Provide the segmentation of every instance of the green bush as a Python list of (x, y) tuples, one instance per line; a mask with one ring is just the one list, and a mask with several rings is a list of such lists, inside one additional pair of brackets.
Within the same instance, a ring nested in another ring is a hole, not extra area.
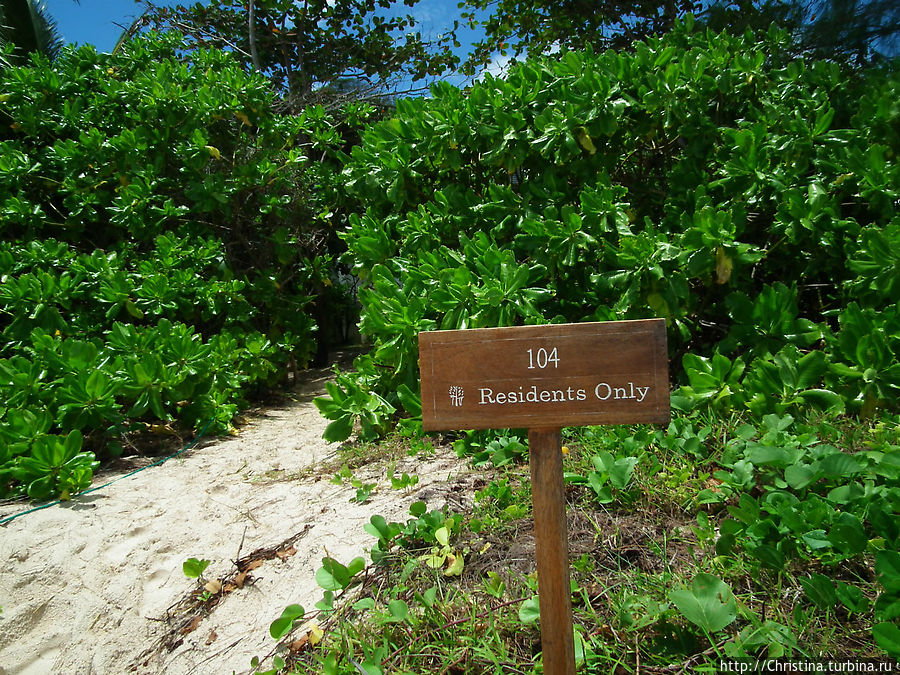
[[(394, 117), (370, 128), (344, 171), (348, 189), (363, 211), (342, 234), (349, 248), (346, 258), (363, 280), (361, 330), (374, 346), (338, 384), (346, 395), (320, 404), (329, 418), (345, 420), (330, 437), (347, 437), (354, 416), (362, 417), (370, 434), (386, 426), (384, 416), (404, 405), (397, 392), (417, 388), (416, 333), (423, 330), (554, 322), (666, 317), (673, 370), (685, 385), (674, 402), (684, 409), (713, 405), (764, 414), (804, 408), (870, 413), (900, 401), (900, 357), (898, 239), (900, 75), (876, 69), (849, 79), (834, 62), (790, 60), (785, 35), (693, 33), (688, 24), (663, 37), (636, 44), (630, 53), (569, 52), (516, 65), (504, 80), (489, 77), (466, 93), (445, 84), (434, 86), (431, 99), (400, 101)], [(347, 407), (372, 391), (385, 403)]]
[(307, 159), (333, 155), (342, 143), (336, 122), (320, 108), (292, 117), (275, 113), (275, 96), (263, 76), (245, 72), (226, 51), (196, 50), (182, 57), (180, 36), (155, 34), (129, 43), (118, 54), (99, 54), (89, 47), (66, 50), (54, 63), (35, 55), (28, 66), (0, 70), (0, 391), (0, 496), (23, 491), (37, 498), (81, 489), (90, 482), (91, 465), (63, 486), (32, 477), (31, 470), (51, 476), (42, 448), (74, 430), (81, 433), (92, 452), (116, 453), (115, 437), (144, 423), (175, 420), (196, 429), (211, 420), (211, 431), (224, 431), (247, 397), (282, 380), (289, 365), (304, 365), (315, 351), (315, 323), (306, 308), (329, 279), (329, 213), (323, 203), (331, 181), (327, 165)]

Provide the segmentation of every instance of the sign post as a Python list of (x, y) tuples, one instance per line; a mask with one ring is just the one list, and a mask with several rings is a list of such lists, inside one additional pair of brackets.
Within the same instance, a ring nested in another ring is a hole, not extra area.
[(419, 334), (423, 426), (425, 430), (528, 428), (544, 672), (548, 675), (575, 675), (575, 664), (561, 444), (561, 426), (669, 422), (669, 393), (665, 319), (645, 320), (425, 332)]

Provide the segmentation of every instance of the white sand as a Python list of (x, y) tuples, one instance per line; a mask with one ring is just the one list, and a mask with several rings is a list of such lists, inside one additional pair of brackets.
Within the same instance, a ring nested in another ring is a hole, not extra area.
[[(331, 474), (297, 477), (297, 472), (331, 458), (337, 448), (320, 439), (326, 424), (310, 401), (321, 390), (327, 371), (320, 372), (297, 390), (295, 402), (264, 411), (232, 439), (201, 443), (179, 457), (64, 504), (25, 515), (0, 528), (0, 674), (43, 675), (50, 673), (107, 674), (120, 673), (213, 674), (250, 672), (250, 658), (269, 654), (276, 645), (267, 628), (287, 604), (299, 603), (309, 611), (323, 595), (313, 576), (326, 552), (345, 564), (365, 552), (375, 540), (362, 529), (373, 513), (404, 522), (411, 502), (425, 498), (430, 509), (443, 507), (449, 488), (448, 477), (465, 471), (464, 464), (448, 452), (425, 458), (404, 458), (395, 470), (418, 474), (420, 482), (409, 494), (391, 489), (383, 467), (362, 467), (356, 474), (379, 486), (365, 505), (349, 501), (356, 489), (330, 483)], [(310, 526), (296, 544), (296, 555), (268, 560), (251, 572), (252, 582), (228, 594), (172, 652), (159, 644), (172, 627), (166, 611), (188, 597), (197, 584), (183, 575), (182, 562), (191, 556), (212, 561), (205, 578), (223, 577), (235, 571), (232, 561), (259, 548), (276, 546)], [(17, 505), (0, 507), (0, 519), (27, 507)]]

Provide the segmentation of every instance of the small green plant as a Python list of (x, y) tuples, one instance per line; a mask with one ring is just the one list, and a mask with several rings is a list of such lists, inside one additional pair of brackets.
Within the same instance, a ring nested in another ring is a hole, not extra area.
[(336, 485), (342, 485), (345, 480), (350, 480), (353, 476), (352, 471), (347, 463), (344, 463), (339, 471), (332, 477), (331, 482)]
[(405, 472), (399, 477), (395, 476), (393, 468), (392, 466), (388, 472), (388, 476), (391, 482), (392, 489), (408, 491), (413, 487), (417, 485), (419, 481), (419, 477), (414, 474), (411, 476)]
[(498, 573), (493, 571), (488, 571), (486, 575), (488, 577), (483, 582), (483, 588), (488, 594), (497, 599), (503, 598), (506, 588), (506, 584)]
[(520, 519), (526, 516), (529, 511), (528, 498), (521, 488), (516, 488), (511, 480), (512, 474), (507, 474), (491, 480), (486, 487), (475, 492), (475, 499), (477, 522), (470, 521), (470, 530), (474, 523), (476, 531), (483, 524), (498, 524), (503, 521)]
[(369, 498), (372, 492), (376, 489), (377, 485), (374, 483), (367, 483), (355, 478), (351, 478), (351, 484), (356, 490), (355, 494), (350, 499), (350, 501), (354, 501), (360, 504), (364, 504)]
[(493, 438), (487, 437), (482, 441), (483, 434), (476, 433), (454, 443), (454, 447), (458, 455), (471, 454), (474, 466), (482, 466), (489, 463), (496, 467), (506, 466), (522, 458), (527, 450), (527, 446), (522, 442), (518, 436), (502, 436)]
[(525, 625), (534, 624), (540, 619), (540, 609), (539, 596), (535, 594), (528, 597), (520, 606), (518, 612), (518, 619)]
[(617, 457), (606, 451), (602, 451), (594, 455), (590, 459), (593, 470), (584, 475), (573, 472), (566, 473), (566, 480), (571, 483), (588, 485), (593, 492), (594, 497), (600, 504), (610, 504), (615, 498), (612, 488), (616, 488), (618, 495), (629, 486), (634, 468), (638, 462), (638, 458), (633, 456)]
[[(436, 548), (439, 555), (449, 543), (449, 538), (458, 531), (462, 523), (462, 517), (458, 515), (450, 516), (440, 510), (428, 511), (425, 502), (417, 501), (410, 505), (409, 512), (412, 517), (403, 524), (388, 521), (382, 516), (375, 514), (364, 526), (365, 531), (378, 539), (371, 549), (372, 560), (377, 563), (385, 559), (395, 546), (408, 550), (414, 550), (424, 545)], [(450, 558), (446, 555), (444, 561)]]
[(190, 579), (197, 579), (198, 598), (200, 602), (206, 602), (222, 589), (222, 583), (216, 580), (207, 581), (203, 575), (211, 561), (205, 559), (189, 558), (183, 562), (182, 569), (185, 576)]

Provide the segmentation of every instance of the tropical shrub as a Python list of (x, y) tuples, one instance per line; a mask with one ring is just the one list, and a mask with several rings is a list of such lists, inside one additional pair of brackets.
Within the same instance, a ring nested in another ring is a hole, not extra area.
[[(167, 33), (133, 41), (111, 56), (87, 47), (67, 50), (53, 63), (34, 55), (29, 65), (0, 71), (0, 370), (0, 496), (23, 490), (38, 498), (64, 490), (23, 472), (47, 452), (40, 449), (75, 430), (84, 436), (85, 451), (116, 453), (116, 436), (145, 423), (175, 421), (196, 429), (210, 421), (212, 431), (224, 431), (246, 397), (283, 379), (289, 366), (304, 365), (315, 351), (315, 323), (306, 308), (329, 283), (329, 212), (322, 204), (332, 179), (324, 164), (310, 165), (309, 154), (332, 156), (341, 143), (338, 127), (322, 108), (289, 117), (274, 113), (275, 98), (264, 77), (244, 72), (227, 52), (194, 50), (188, 60), (179, 56), (181, 37)], [(73, 491), (90, 482), (90, 470), (72, 483)]]
[[(394, 117), (370, 128), (344, 171), (349, 193), (362, 210), (342, 235), (349, 248), (346, 258), (363, 280), (361, 330), (374, 346), (338, 384), (345, 394), (319, 403), (326, 415), (344, 423), (330, 427), (330, 439), (347, 437), (353, 416), (380, 422), (365, 426), (370, 434), (385, 426), (394, 407), (417, 415), (417, 404), (406, 407), (398, 392), (417, 391), (416, 334), (421, 330), (653, 317), (667, 318), (672, 369), (683, 385), (672, 402), (684, 411), (711, 406), (763, 415), (808, 409), (873, 414), (900, 401), (900, 305), (898, 301), (898, 133), (900, 76), (889, 69), (868, 71), (849, 81), (835, 62), (793, 60), (782, 33), (732, 35), (693, 32), (688, 22), (662, 38), (636, 43), (629, 53), (568, 52), (515, 66), (505, 79), (487, 78), (466, 93), (443, 83), (432, 88), (432, 99), (400, 101)], [(369, 393), (378, 395), (368, 406), (345, 407)]]

